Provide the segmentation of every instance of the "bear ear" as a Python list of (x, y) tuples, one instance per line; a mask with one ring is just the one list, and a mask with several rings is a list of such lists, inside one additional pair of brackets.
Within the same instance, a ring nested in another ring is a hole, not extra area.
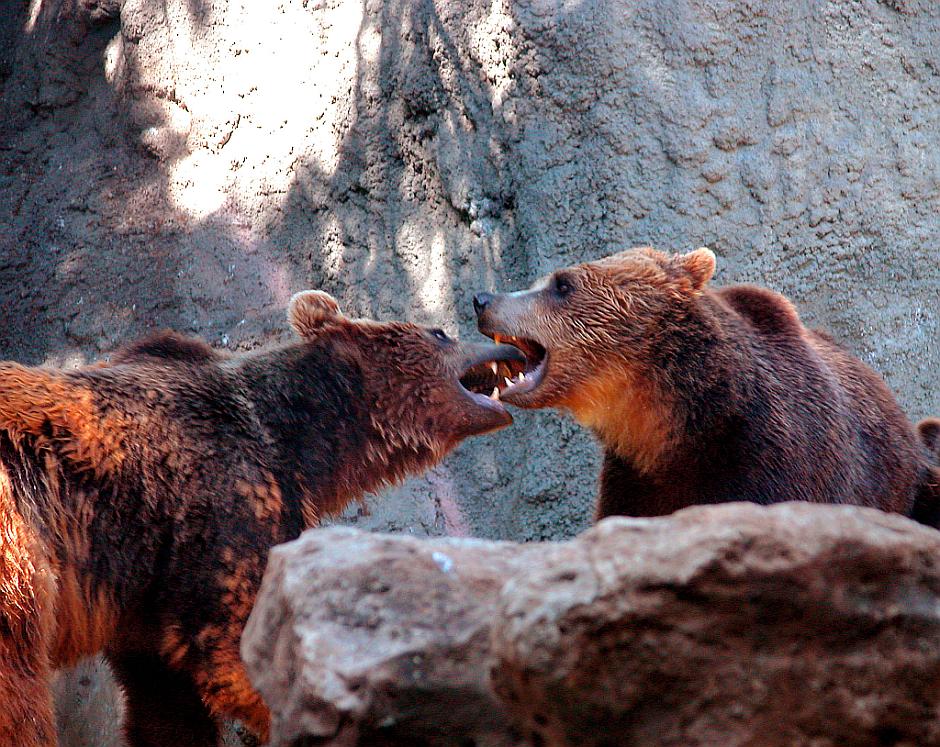
[(340, 321), (344, 318), (338, 307), (337, 301), (328, 293), (318, 290), (306, 290), (294, 294), (290, 300), (287, 313), (288, 320), (291, 326), (298, 335), (305, 338), (315, 337), (326, 325)]
[(679, 263), (689, 276), (695, 291), (700, 291), (712, 277), (716, 268), (716, 256), (710, 249), (703, 247), (678, 257)]

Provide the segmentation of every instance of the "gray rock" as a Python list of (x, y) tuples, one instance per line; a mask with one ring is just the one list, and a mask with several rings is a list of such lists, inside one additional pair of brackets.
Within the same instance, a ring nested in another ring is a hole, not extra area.
[(611, 518), (578, 539), (580, 553), (553, 560), (512, 581), (503, 590), (493, 637), (495, 686), (534, 745), (813, 745), (940, 744), (940, 695), (940, 534), (903, 519), (867, 509), (812, 506), (794, 503), (765, 508), (744, 504), (689, 508), (668, 519), (645, 521)]
[(256, 686), (273, 709), (271, 745), (312, 743), (351, 747), (362, 744), (440, 745), (471, 744), (496, 747), (513, 744), (504, 709), (488, 687), (489, 633), (499, 590), (506, 578), (539, 563), (546, 553), (540, 545), (525, 546), (470, 540), (437, 540), (431, 543), (399, 536), (367, 534), (347, 527), (308, 531), (300, 539), (273, 550), (258, 601), (243, 637), (242, 653)]
[(275, 550), (242, 644), (243, 659), (274, 715), (272, 745), (434, 744), (629, 745), (940, 745), (940, 534), (902, 518), (867, 509), (792, 503), (765, 508), (747, 504), (695, 507), (661, 519), (608, 519), (572, 542), (519, 545), (456, 539), (423, 540), (340, 529), (315, 530)]

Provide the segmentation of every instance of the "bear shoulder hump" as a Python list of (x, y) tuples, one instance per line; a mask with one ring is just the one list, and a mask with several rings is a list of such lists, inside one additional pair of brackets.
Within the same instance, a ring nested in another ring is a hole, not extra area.
[(131, 343), (119, 349), (112, 357), (111, 364), (128, 363), (146, 359), (155, 359), (194, 364), (209, 363), (221, 360), (225, 357), (202, 340), (188, 337), (172, 331), (161, 331)]
[(800, 335), (803, 326), (795, 307), (786, 297), (768, 289), (752, 285), (738, 285), (721, 289), (717, 293), (723, 301), (740, 315), (748, 320), (757, 330), (770, 334), (792, 333)]

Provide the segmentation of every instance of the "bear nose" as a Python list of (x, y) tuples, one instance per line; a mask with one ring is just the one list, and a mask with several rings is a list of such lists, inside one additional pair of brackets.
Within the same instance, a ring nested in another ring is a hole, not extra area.
[(480, 293), (474, 296), (473, 301), (474, 309), (477, 315), (483, 312), (487, 306), (492, 301), (493, 297), (492, 294), (487, 293)]

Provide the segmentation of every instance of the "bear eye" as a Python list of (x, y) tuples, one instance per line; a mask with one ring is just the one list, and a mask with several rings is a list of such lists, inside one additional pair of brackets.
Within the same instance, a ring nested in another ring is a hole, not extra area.
[(562, 297), (568, 296), (575, 288), (573, 281), (567, 275), (556, 275), (554, 282), (554, 289), (557, 294)]
[(449, 338), (445, 331), (439, 328), (431, 329), (431, 334), (439, 340), (445, 342), (449, 341)]

